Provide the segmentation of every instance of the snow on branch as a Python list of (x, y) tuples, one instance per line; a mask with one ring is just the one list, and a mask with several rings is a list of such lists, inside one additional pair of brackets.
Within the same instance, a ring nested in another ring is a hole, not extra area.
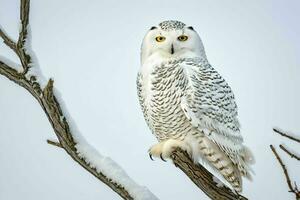
[[(58, 141), (47, 140), (48, 144), (64, 149), (76, 162), (98, 179), (107, 185), (124, 199), (129, 200), (154, 200), (159, 199), (146, 188), (135, 183), (118, 164), (109, 158), (102, 155), (87, 143), (76, 127), (76, 125), (72, 120), (57, 89), (53, 87), (54, 81), (51, 79), (47, 81), (42, 74), (36, 59), (34, 53), (31, 49), (31, 38), (29, 22), (29, 14), (30, 0), (21, 0), (20, 18), (21, 22), (18, 41), (16, 42), (9, 37), (0, 26), (0, 37), (6, 45), (14, 51), (20, 60), (21, 66), (17, 66), (10, 61), (0, 58), (0, 74), (6, 77), (20, 86), (26, 89), (38, 102), (47, 116), (57, 137)], [(209, 197), (214, 200), (237, 200), (239, 199), (246, 200), (248, 199), (238, 194), (233, 193), (229, 188), (225, 186), (221, 187), (212, 174), (199, 164), (195, 164), (189, 157), (187, 153), (177, 148), (172, 155), (173, 163), (183, 171), (196, 185), (200, 189)]]
[(15, 66), (11, 66), (9, 61), (4, 59), (0, 59), (0, 74), (6, 77), (19, 85), (29, 91), (41, 106), (48, 118), (58, 139), (58, 142), (47, 140), (48, 143), (62, 148), (79, 164), (101, 181), (107, 185), (124, 199), (133, 200), (131, 199), (142, 200), (154, 200), (158, 199), (145, 187), (139, 185), (133, 181), (119, 165), (109, 158), (102, 155), (95, 150), (92, 146), (87, 143), (77, 130), (62, 101), (58, 92), (53, 86), (54, 81), (51, 78), (47, 83), (40, 70), (37, 61), (30, 47), (30, 40), (31, 38), (29, 24), (29, 0), (21, 0), (20, 18), (21, 22), (19, 37), (17, 43), (12, 40), (0, 26), (0, 37), (3, 39), (4, 43), (16, 53), (20, 60), (22, 67), (21, 71), (17, 70)]

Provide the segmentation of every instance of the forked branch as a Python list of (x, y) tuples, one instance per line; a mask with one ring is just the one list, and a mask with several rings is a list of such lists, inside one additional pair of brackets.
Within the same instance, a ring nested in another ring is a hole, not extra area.
[(297, 186), (295, 182), (295, 186), (293, 186), (288, 172), (285, 165), (277, 152), (273, 145), (270, 145), (270, 147), (275, 156), (279, 163), (284, 173), (288, 187), (289, 187), (289, 192), (291, 192), (295, 194), (295, 196), (296, 200), (300, 199), (300, 191), (299, 191)]
[[(295, 181), (293, 186), (287, 169), (285, 165), (273, 145), (270, 145), (270, 147), (272, 151), (279, 163), (284, 173), (288, 187), (289, 187), (289, 192), (294, 193), (295, 195), (296, 200), (299, 200), (300, 198), (300, 192), (296, 183)], [(280, 135), (293, 141), (300, 143), (300, 139), (299, 139), (284, 132), (274, 128), (273, 130)], [(300, 157), (293, 153), (284, 146), (281, 144), (280, 143), (279, 147), (292, 158), (296, 159), (299, 161), (300, 161)]]

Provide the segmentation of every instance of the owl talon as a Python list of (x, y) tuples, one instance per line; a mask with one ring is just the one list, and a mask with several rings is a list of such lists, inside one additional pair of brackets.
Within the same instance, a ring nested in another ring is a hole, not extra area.
[(149, 156), (152, 161), (154, 161), (153, 157), (152, 159), (152, 154), (149, 153)]
[(162, 154), (160, 154), (161, 161), (162, 159), (165, 163), (167, 161), (163, 158)]
[(171, 158), (171, 155), (176, 148), (180, 148), (185, 151), (190, 152), (190, 147), (183, 142), (184, 141), (172, 139), (168, 139), (160, 142), (159, 143), (152, 146), (148, 151), (150, 158), (153, 160), (152, 156), (159, 158), (166, 163), (168, 158)]

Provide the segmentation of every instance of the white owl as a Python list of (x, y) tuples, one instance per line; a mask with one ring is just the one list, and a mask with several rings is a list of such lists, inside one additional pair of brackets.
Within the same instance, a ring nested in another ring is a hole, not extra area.
[(158, 140), (160, 142), (149, 149), (150, 157), (154, 156), (159, 157), (164, 160), (169, 158), (174, 149), (178, 147), (188, 152), (195, 162), (204, 161), (206, 167), (215, 175), (231, 188), (238, 192), (242, 192), (242, 176), (250, 178), (250, 169), (249, 165), (253, 159), (251, 152), (243, 144), (243, 139), (240, 133), (239, 127), (240, 127), (237, 117), (237, 107), (232, 90), (226, 82), (209, 63), (206, 57), (204, 48), (200, 38), (196, 32), (191, 26), (187, 26), (183, 23), (178, 21), (163, 21), (156, 27), (152, 27), (147, 33), (143, 41), (141, 51), (141, 67), (137, 77), (138, 96), (145, 119), (149, 127)]

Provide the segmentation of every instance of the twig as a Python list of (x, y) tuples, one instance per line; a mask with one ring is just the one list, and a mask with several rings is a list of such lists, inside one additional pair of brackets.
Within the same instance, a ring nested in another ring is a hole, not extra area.
[(293, 187), (287, 170), (282, 160), (278, 154), (273, 146), (274, 145), (270, 145), (270, 147), (276, 158), (280, 164), (284, 172), (284, 176), (285, 174), (287, 184), (290, 190), (289, 192), (290, 192), (294, 193), (297, 200), (300, 199), (300, 192), (298, 191), (296, 183), (295, 182), (295, 187)]
[(300, 161), (300, 157), (296, 155), (288, 150), (287, 149), (286, 147), (285, 147), (281, 144), (278, 146), (285, 152), (289, 155), (292, 157), (290, 158), (294, 158), (298, 160), (299, 161)]
[(20, 13), (21, 28), (20, 31), (17, 45), (19, 49), (22, 49), (24, 47), (25, 41), (27, 38), (28, 32), (27, 28), (29, 23), (29, 15), (30, 1), (26, 0), (21, 0)]
[(292, 190), (292, 186), (290, 178), (287, 170), (282, 160), (275, 149), (273, 145), (270, 145), (270, 147), (274, 154), (276, 158), (280, 164), (284, 172), (286, 179), (288, 185), (291, 190)]
[(0, 28), (0, 36), (3, 40), (5, 44), (15, 52), (19, 58), (20, 61), (23, 68), (23, 70), (22, 74), (25, 75), (28, 71), (30, 67), (31, 59), (31, 58), (26, 52), (24, 47), (27, 37), (28, 33), (29, 13), (29, 9), (30, 1), (28, 0), (21, 0), (20, 18), (21, 22), (21, 27), (17, 43), (12, 40), (5, 32), (5, 31)]
[(19, 58), (23, 68), (23, 70), (22, 74), (25, 75), (28, 71), (30, 67), (31, 59), (32, 59), (30, 55), (27, 54), (25, 50), (26, 50), (24, 46), (27, 39), (28, 31), (29, 18), (30, 0), (21, 0), (20, 14), (21, 26), (19, 34), (19, 36), (17, 44), (17, 50), (16, 52)]
[(58, 147), (63, 148), (61, 144), (59, 142), (53, 141), (48, 139), (47, 142), (48, 144)]
[(5, 31), (1, 29), (1, 26), (0, 29), (0, 36), (3, 40), (4, 43), (15, 52), (16, 52), (16, 43), (4, 32)]
[(282, 136), (286, 137), (290, 139), (299, 143), (300, 143), (300, 139), (297, 138), (289, 135), (285, 133), (284, 133), (281, 131), (275, 128), (273, 128), (274, 132), (275, 132), (281, 135)]

